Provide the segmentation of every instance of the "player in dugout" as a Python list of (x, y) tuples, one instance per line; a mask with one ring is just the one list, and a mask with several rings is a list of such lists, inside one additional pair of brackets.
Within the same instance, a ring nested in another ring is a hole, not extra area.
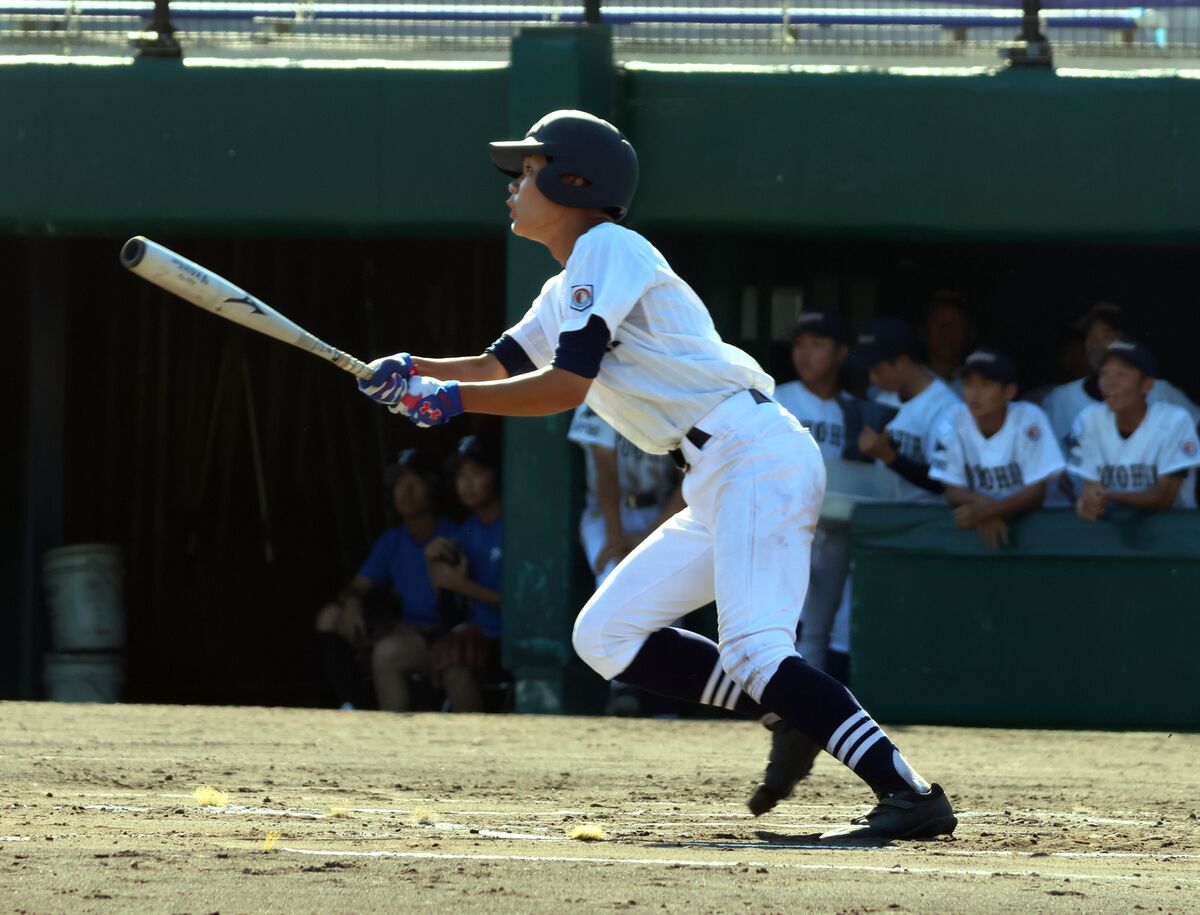
[[(420, 426), (440, 425), (465, 412), (510, 416), (542, 416), (573, 410), (584, 401), (627, 439), (650, 453), (671, 453), (685, 469), (683, 495), (687, 506), (631, 551), (586, 604), (574, 625), (573, 644), (578, 654), (600, 675), (682, 700), (718, 706), (747, 716), (777, 713), (866, 781), (876, 799), (875, 807), (847, 827), (828, 831), (827, 837), (918, 838), (951, 833), (958, 823), (945, 792), (917, 774), (878, 724), (843, 685), (799, 657), (793, 640), (808, 584), (809, 551), (824, 492), (825, 472), (817, 444), (796, 419), (770, 397), (775, 382), (749, 355), (721, 340), (702, 301), (646, 239), (620, 225), (634, 196), (639, 166), (633, 147), (613, 125), (583, 111), (554, 111), (533, 125), (523, 139), (491, 143), (492, 163), (509, 177), (507, 207), (513, 234), (545, 246), (564, 270), (548, 280), (524, 317), (481, 355), (437, 359), (400, 353), (374, 362), (375, 375), (359, 385), (364, 394)], [(719, 643), (672, 626), (673, 620), (716, 599)]]
[(1046, 415), (1035, 404), (1014, 401), (1018, 391), (1016, 367), (1006, 355), (994, 349), (980, 348), (967, 357), (962, 375), (965, 403), (954, 406), (943, 416), (937, 431), (930, 477), (945, 484), (955, 523), (961, 529), (974, 529), (985, 545), (993, 549), (1009, 542), (1008, 519), (1040, 508), (1045, 501), (1047, 481), (1054, 479), (1066, 466)]
[(425, 552), (430, 580), (439, 591), (454, 596), (467, 607), (462, 620), (446, 621), (450, 628), (432, 645), (432, 659), (439, 681), (446, 693), (449, 710), (457, 712), (484, 712), (483, 683), (497, 681), (502, 675), (500, 661), (503, 524), (498, 457), (490, 442), (477, 434), (463, 437), (447, 464), (447, 474), (452, 481), (458, 502), (470, 513), (451, 535), (436, 537), (426, 545)]
[(1156, 358), (1143, 344), (1121, 338), (1110, 343), (1099, 367), (1098, 384), (1103, 401), (1085, 408), (1075, 420), (1070, 439), (1069, 472), (1078, 479), (1076, 509), (1079, 518), (1093, 522), (1101, 519), (1110, 505), (1122, 505), (1150, 511), (1162, 511), (1177, 508), (1196, 509), (1194, 478), (1196, 466), (1200, 466), (1200, 444), (1192, 419), (1184, 408), (1163, 402), (1149, 402), (1148, 398), (1158, 373)]
[(319, 610), (315, 623), (326, 676), (342, 709), (350, 709), (367, 704), (359, 672), (365, 661), (369, 666), (379, 708), (399, 712), (409, 709), (409, 674), (430, 671), (429, 647), (440, 632), (439, 598), (429, 578), (424, 555), (425, 546), (435, 538), (453, 535), (454, 524), (437, 512), (438, 475), (432, 462), (420, 449), (408, 448), (384, 471), (384, 484), (401, 524), (383, 533), (372, 546), (369, 555), (339, 597)]
[(858, 446), (861, 452), (882, 462), (902, 479), (900, 496), (904, 501), (937, 502), (942, 500), (944, 485), (929, 475), (934, 446), (934, 434), (942, 415), (961, 402), (948, 385), (919, 362), (919, 342), (910, 327), (897, 317), (884, 316), (872, 320), (862, 329), (850, 354), (851, 364), (867, 371), (870, 383), (881, 392), (880, 402), (898, 406), (897, 412), (880, 430), (866, 424), (859, 435)]

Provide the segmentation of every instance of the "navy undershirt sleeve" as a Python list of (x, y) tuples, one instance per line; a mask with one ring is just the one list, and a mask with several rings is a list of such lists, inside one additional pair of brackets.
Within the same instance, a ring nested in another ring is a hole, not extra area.
[(497, 359), (510, 377), (535, 371), (536, 367), (518, 342), (506, 333), (485, 350)]
[(601, 361), (606, 353), (610, 337), (608, 326), (602, 318), (593, 314), (585, 326), (577, 330), (565, 332), (560, 335), (553, 365), (585, 378), (594, 379), (598, 374)]
[(945, 486), (940, 482), (929, 478), (930, 465), (919, 463), (901, 454), (897, 454), (895, 460), (888, 466), (901, 477), (914, 485), (932, 493), (939, 494), (945, 491)]

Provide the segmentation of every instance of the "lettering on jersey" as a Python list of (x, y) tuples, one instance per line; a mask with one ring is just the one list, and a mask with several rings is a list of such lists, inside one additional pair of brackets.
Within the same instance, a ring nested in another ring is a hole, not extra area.
[(573, 310), (581, 312), (585, 311), (591, 307), (594, 299), (593, 286), (589, 285), (575, 285), (570, 288), (570, 306)]
[(901, 430), (890, 429), (888, 432), (893, 441), (896, 448), (902, 455), (920, 464), (928, 465), (930, 463), (924, 452), (921, 437)]
[(994, 467), (987, 467), (977, 464), (968, 464), (966, 468), (969, 488), (977, 491), (994, 490), (1002, 490), (1007, 488), (1024, 486), (1023, 474), (1020, 465), (1015, 461), (1008, 464)]
[(1151, 488), (1156, 485), (1158, 478), (1157, 469), (1154, 465), (1142, 464), (1133, 464), (1129, 465), (1103, 465), (1100, 469), (1100, 483), (1103, 488), (1112, 490), (1129, 491), (1137, 491)]
[(843, 424), (831, 423), (823, 421), (800, 419), (801, 424), (807, 428), (816, 442), (821, 443), (827, 443), (835, 447), (841, 448), (844, 444), (845, 437)]
[(1079, 440), (1074, 434), (1068, 433), (1064, 440), (1063, 449), (1067, 457), (1067, 462), (1072, 466), (1078, 467), (1082, 466), (1082, 455), (1078, 452)]

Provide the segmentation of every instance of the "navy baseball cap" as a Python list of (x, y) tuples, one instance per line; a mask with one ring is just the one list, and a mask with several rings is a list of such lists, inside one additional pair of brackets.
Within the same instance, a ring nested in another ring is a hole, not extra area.
[(901, 355), (917, 356), (919, 352), (918, 340), (912, 328), (905, 322), (895, 317), (883, 316), (872, 320), (861, 330), (850, 353), (850, 362), (860, 368), (869, 369), (881, 362), (891, 360)]
[(969, 374), (974, 373), (984, 378), (1006, 384), (1017, 384), (1017, 372), (1014, 364), (1006, 355), (996, 350), (985, 348), (980, 348), (968, 355), (964, 363), (961, 373), (964, 377)]
[(1086, 333), (1094, 322), (1098, 320), (1107, 324), (1122, 334), (1129, 334), (1133, 328), (1131, 316), (1121, 308), (1118, 304), (1106, 301), (1100, 301), (1095, 304), (1075, 322), (1075, 327), (1078, 331)]
[(454, 475), (464, 461), (470, 460), (493, 470), (497, 470), (499, 466), (499, 461), (490, 442), (480, 435), (468, 434), (459, 440), (454, 453), (448, 458), (446, 466), (447, 474)]
[(432, 484), (436, 483), (437, 477), (437, 469), (419, 448), (407, 448), (400, 452), (396, 460), (385, 469), (383, 476), (384, 486), (391, 488), (402, 474), (408, 471), (414, 472), (423, 477)]
[(1153, 354), (1145, 345), (1133, 340), (1123, 338), (1114, 341), (1109, 345), (1101, 362), (1101, 366), (1110, 359), (1115, 358), (1135, 367), (1145, 375), (1151, 377), (1157, 377), (1158, 369), (1157, 362)]
[(807, 311), (800, 314), (793, 332), (793, 340), (805, 333), (831, 338), (841, 344), (849, 344), (849, 334), (847, 326), (841, 317), (836, 312), (822, 311)]

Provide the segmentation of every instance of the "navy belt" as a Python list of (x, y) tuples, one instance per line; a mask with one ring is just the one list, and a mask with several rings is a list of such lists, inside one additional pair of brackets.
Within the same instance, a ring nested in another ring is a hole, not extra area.
[[(713, 436), (697, 427), (693, 427), (685, 433), (684, 437), (698, 450), (702, 449)], [(681, 449), (670, 450), (669, 455), (680, 469), (686, 471), (688, 466)], [(748, 392), (758, 405), (774, 402), (767, 395), (756, 389), (749, 389)]]

